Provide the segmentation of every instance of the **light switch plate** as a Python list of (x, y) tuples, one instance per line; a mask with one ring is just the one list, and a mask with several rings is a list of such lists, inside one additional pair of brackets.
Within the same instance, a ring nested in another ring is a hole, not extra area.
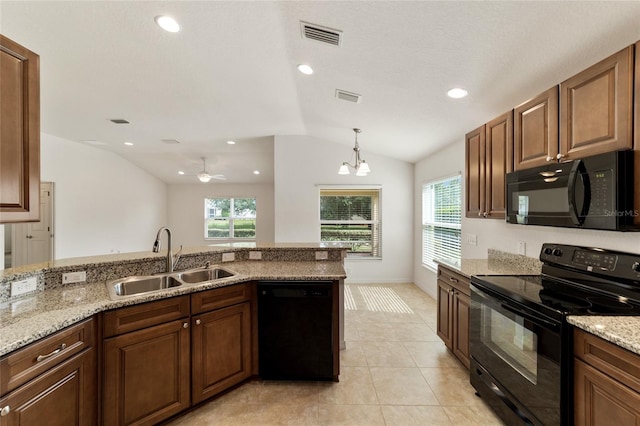
[(316, 250), (315, 255), (316, 260), (327, 260), (328, 258), (328, 251), (317, 251)]
[(261, 260), (261, 251), (249, 251), (249, 259), (252, 260)]
[(86, 281), (86, 271), (79, 271), (75, 272), (65, 273), (62, 276), (62, 283), (64, 284), (82, 282)]
[(518, 254), (521, 255), (526, 255), (526, 242), (522, 241), (521, 241), (519, 242), (518, 243)]
[(232, 253), (223, 253), (222, 256), (222, 260), (223, 262), (234, 261), (235, 259), (235, 253), (231, 252)]

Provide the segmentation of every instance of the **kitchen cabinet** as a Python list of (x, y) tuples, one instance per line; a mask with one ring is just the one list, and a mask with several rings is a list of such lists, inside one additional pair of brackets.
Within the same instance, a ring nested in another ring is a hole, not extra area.
[[(640, 182), (640, 41), (637, 41), (635, 48), (635, 66), (634, 103), (634, 109), (635, 113), (634, 122), (634, 182)], [(635, 188), (634, 197), (634, 210), (640, 212), (640, 184), (637, 184), (633, 187)], [(640, 214), (639, 214), (634, 217), (634, 225), (640, 225)]]
[(544, 165), (548, 162), (556, 159), (558, 151), (559, 126), (558, 128), (559, 87), (555, 86), (514, 108), (514, 170), (520, 170)]
[(181, 296), (104, 312), (103, 317), (104, 340), (103, 349), (103, 421), (104, 425), (154, 424), (182, 411), (190, 406), (190, 361), (189, 296)]
[(454, 271), (440, 265), (438, 265), (438, 287), (437, 304), (438, 308), (437, 325), (437, 334), (446, 345), (468, 370), (470, 365), (469, 338), (470, 294), (470, 280)]
[(505, 200), (505, 174), (513, 170), (513, 111), (509, 111), (467, 134), (465, 140), (466, 216), (472, 218), (481, 218), (504, 219), (506, 207)]
[(615, 425), (619, 426), (634, 425), (640, 424), (640, 356), (596, 336), (574, 328), (574, 425)]
[(251, 314), (250, 300), (251, 296), (250, 284), (241, 284), (193, 294), (191, 298), (192, 310), (192, 349), (191, 357), (192, 365), (192, 400), (194, 404), (209, 398), (245, 380), (251, 376), (252, 361)]
[(95, 425), (97, 421), (97, 399), (96, 354), (94, 347), (94, 323), (91, 319), (67, 328), (4, 357), (0, 361), (0, 385), (2, 397), (0, 397), (0, 425), (40, 425), (44, 423), (51, 426), (82, 425)]
[(634, 46), (632, 45), (581, 72), (560, 84), (560, 144), (559, 159), (574, 159), (612, 151), (632, 148), (633, 92)]
[(0, 120), (2, 124), (0, 128), (0, 223), (27, 222), (38, 222), (40, 213), (40, 108), (39, 79), (39, 55), (0, 34), (0, 94)]

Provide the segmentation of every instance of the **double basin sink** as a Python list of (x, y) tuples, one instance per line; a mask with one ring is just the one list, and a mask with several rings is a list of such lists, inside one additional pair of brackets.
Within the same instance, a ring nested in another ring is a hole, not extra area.
[(111, 298), (116, 300), (122, 297), (144, 294), (179, 287), (183, 285), (193, 285), (207, 282), (211, 282), (235, 276), (234, 273), (222, 268), (215, 266), (195, 269), (158, 275), (132, 276), (120, 279), (111, 280), (106, 283), (107, 289)]

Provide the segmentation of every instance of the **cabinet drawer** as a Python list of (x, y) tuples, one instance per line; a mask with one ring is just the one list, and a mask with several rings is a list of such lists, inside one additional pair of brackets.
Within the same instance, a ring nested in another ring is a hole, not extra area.
[(583, 361), (638, 392), (640, 392), (640, 356), (594, 335), (578, 329), (574, 329), (574, 355)]
[(0, 360), (0, 394), (2, 395), (20, 386), (38, 375), (78, 353), (93, 346), (95, 337), (93, 318), (69, 327), (20, 349), (13, 352)]
[(462, 275), (444, 267), (440, 264), (438, 267), (438, 279), (443, 281), (462, 293), (470, 297), (470, 279)]
[(195, 314), (200, 313), (232, 305), (250, 300), (250, 284), (241, 284), (239, 285), (233, 285), (214, 289), (193, 294), (191, 295), (192, 313)]
[(104, 313), (104, 337), (109, 337), (167, 322), (189, 316), (190, 311), (189, 304), (189, 296), (176, 297), (113, 310)]

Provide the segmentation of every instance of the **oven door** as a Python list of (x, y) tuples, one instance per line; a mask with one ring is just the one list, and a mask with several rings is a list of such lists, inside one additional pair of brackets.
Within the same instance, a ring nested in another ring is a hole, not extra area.
[[(472, 362), (471, 378), (472, 384), (483, 382), (484, 390), (494, 393), (489, 397), (502, 406), (494, 408), (499, 412), (507, 407), (527, 424), (557, 425), (561, 423), (561, 373), (562, 323), (535, 312), (496, 292), (474, 282), (471, 286), (470, 347)], [(482, 389), (477, 390), (484, 397)]]

